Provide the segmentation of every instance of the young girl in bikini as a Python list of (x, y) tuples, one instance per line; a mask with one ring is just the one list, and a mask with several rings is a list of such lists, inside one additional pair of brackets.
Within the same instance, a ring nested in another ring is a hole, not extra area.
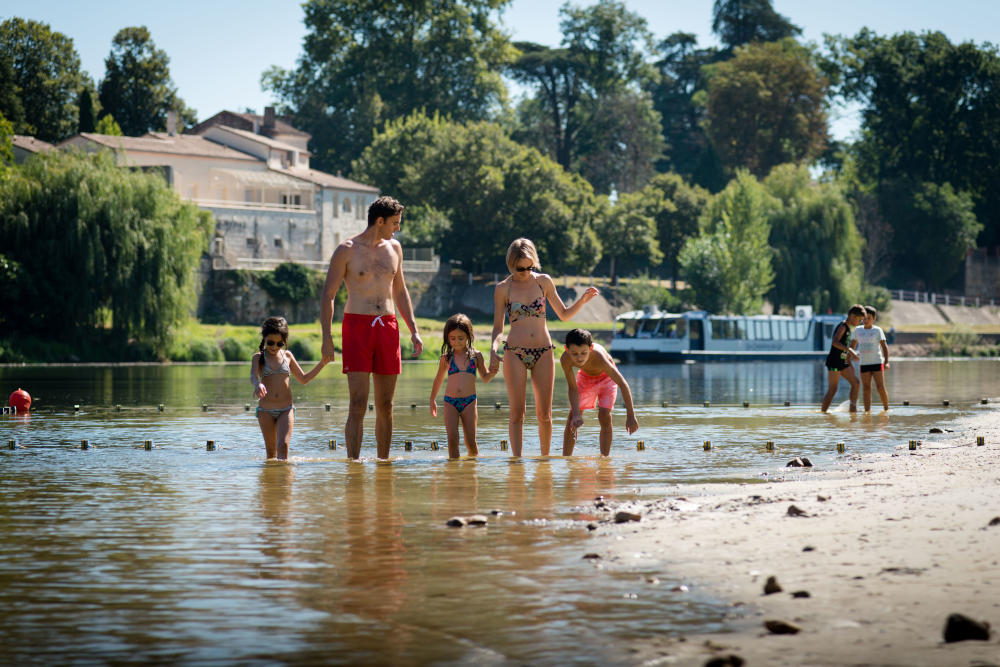
[(584, 305), (599, 293), (596, 288), (590, 286), (572, 306), (567, 307), (559, 296), (550, 275), (540, 273), (540, 264), (534, 243), (522, 237), (510, 244), (505, 262), (512, 273), (495, 287), (493, 326), (490, 370), (498, 369), (500, 360), (496, 350), (504, 331), (505, 319), (510, 322), (510, 331), (503, 346), (504, 377), (510, 405), (509, 434), (512, 456), (521, 456), (524, 420), (526, 409), (526, 386), (529, 371), (534, 394), (541, 455), (548, 456), (550, 448), (552, 431), (552, 402), (555, 372), (554, 349), (546, 324), (546, 307), (547, 303), (561, 320), (571, 320)]
[(256, 414), (264, 438), (267, 459), (287, 460), (289, 443), (294, 421), (294, 414), (289, 377), (294, 376), (300, 383), (305, 384), (312, 380), (329, 361), (324, 357), (309, 373), (304, 373), (291, 352), (286, 349), (288, 338), (288, 325), (283, 317), (269, 317), (262, 323), (259, 351), (252, 356), (250, 377), (258, 403)]
[(475, 376), (478, 371), (484, 382), (489, 382), (496, 374), (498, 370), (488, 370), (482, 355), (471, 346), (474, 336), (471, 321), (462, 313), (451, 316), (445, 323), (441, 359), (432, 387), (430, 402), (431, 415), (437, 417), (438, 412), (436, 396), (446, 376), (444, 419), (447, 433), (449, 458), (459, 458), (459, 444), (458, 424), (461, 420), (468, 455), (478, 455), (476, 432), (478, 418)]

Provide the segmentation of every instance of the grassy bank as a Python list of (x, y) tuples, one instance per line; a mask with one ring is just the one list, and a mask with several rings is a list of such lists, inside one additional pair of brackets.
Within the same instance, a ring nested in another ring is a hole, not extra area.
[[(71, 343), (19, 338), (0, 340), (0, 363), (68, 363), (133, 362), (227, 362), (248, 361), (257, 350), (260, 340), (259, 327), (254, 325), (234, 325), (206, 324), (193, 319), (176, 330), (163, 358), (141, 343), (134, 343), (124, 346), (102, 339), (100, 333), (94, 334), (89, 341), (79, 340)], [(314, 361), (320, 359), (322, 342), (319, 322), (290, 324), (289, 347), (300, 361)], [(424, 345), (421, 359), (436, 360), (440, 353), (444, 319), (416, 318)], [(578, 326), (598, 330), (608, 330), (611, 323), (585, 323), (550, 321), (549, 326), (555, 342), (561, 343), (565, 331)], [(492, 328), (492, 321), (474, 321), (477, 350), (488, 352), (487, 344)], [(401, 342), (404, 358), (411, 358), (412, 349), (405, 324), (401, 324)], [(338, 355), (341, 350), (341, 336), (339, 323), (335, 323), (331, 330)]]

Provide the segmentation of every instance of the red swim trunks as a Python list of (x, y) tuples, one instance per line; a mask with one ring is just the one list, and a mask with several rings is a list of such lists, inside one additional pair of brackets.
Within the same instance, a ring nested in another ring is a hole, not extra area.
[(616, 383), (604, 372), (597, 376), (588, 375), (581, 370), (577, 372), (576, 381), (579, 394), (581, 411), (598, 407), (608, 409), (612, 409), (616, 400), (618, 388)]
[(344, 313), (342, 323), (342, 360), (344, 373), (356, 372), (373, 373), (385, 375), (397, 375), (401, 373), (401, 356), (398, 323), (394, 315), (373, 315)]

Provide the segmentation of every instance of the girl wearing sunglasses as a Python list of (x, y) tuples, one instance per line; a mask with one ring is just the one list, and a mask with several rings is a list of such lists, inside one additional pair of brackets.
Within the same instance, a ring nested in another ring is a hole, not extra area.
[(324, 357), (314, 368), (305, 374), (287, 347), (288, 339), (288, 325), (284, 317), (269, 317), (262, 323), (259, 351), (252, 357), (250, 377), (258, 403), (256, 414), (265, 443), (267, 459), (287, 460), (291, 434), (294, 422), (294, 409), (290, 387), (290, 375), (303, 384), (310, 382), (329, 361)]

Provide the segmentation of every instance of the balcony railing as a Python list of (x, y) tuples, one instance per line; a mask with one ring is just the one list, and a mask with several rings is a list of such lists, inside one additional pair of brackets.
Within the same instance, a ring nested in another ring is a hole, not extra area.
[(273, 202), (250, 202), (234, 200), (226, 200), (204, 199), (199, 198), (192, 201), (199, 206), (210, 208), (225, 208), (236, 209), (259, 210), (293, 211), (307, 213), (316, 213), (312, 207), (305, 205), (284, 204)]
[(903, 290), (890, 290), (891, 298), (895, 300), (951, 306), (964, 306), (975, 307), (1000, 305), (1000, 300), (993, 298), (988, 299), (977, 297), (956, 296), (943, 293), (937, 293)]

